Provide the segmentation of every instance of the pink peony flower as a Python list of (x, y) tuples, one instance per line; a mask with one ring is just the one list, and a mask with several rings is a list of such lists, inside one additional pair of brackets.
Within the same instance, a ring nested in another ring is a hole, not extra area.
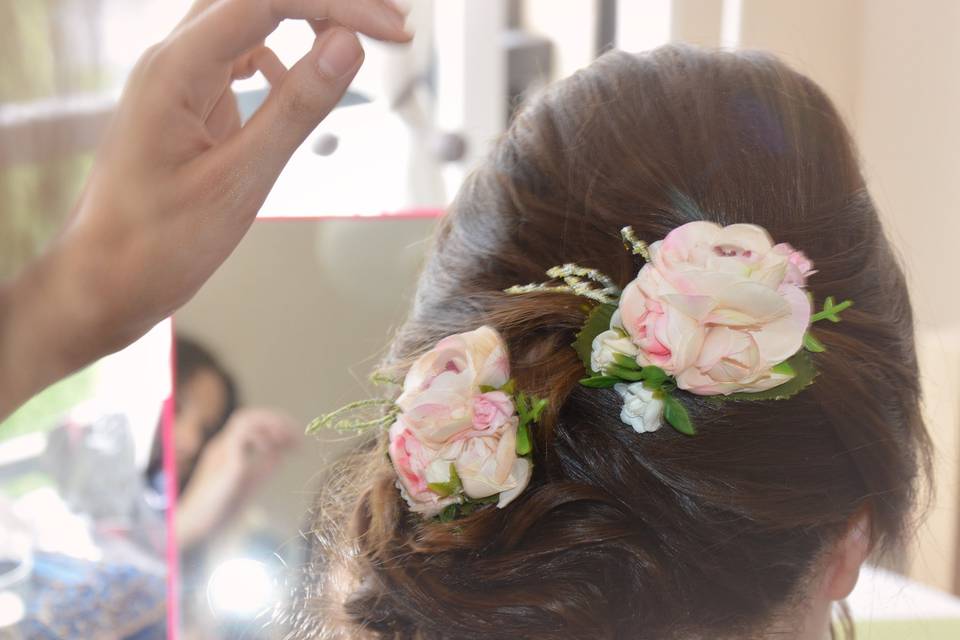
[(801, 287), (805, 286), (807, 277), (817, 272), (813, 271), (813, 263), (801, 251), (794, 249), (789, 243), (781, 243), (774, 246), (772, 250), (788, 257), (788, 261), (787, 272), (785, 278), (785, 282)]
[(474, 397), (479, 394), (479, 386), (500, 387), (509, 380), (509, 367), (505, 345), (497, 332), (489, 327), (482, 327), (474, 331), (450, 336), (438, 342), (436, 346), (417, 360), (406, 376), (403, 391), (397, 402), (407, 419), (408, 424), (421, 441), (434, 445), (440, 445), (464, 430), (472, 428), (474, 423)]
[(492, 391), (475, 396), (473, 402), (473, 429), (479, 432), (491, 432), (503, 426), (516, 412), (512, 398), (507, 394), (501, 391)]
[(811, 314), (810, 303), (803, 289), (813, 266), (809, 259), (786, 244), (774, 245), (765, 229), (755, 225), (737, 224), (724, 227), (708, 222), (692, 222), (673, 230), (664, 240), (649, 245), (651, 259), (624, 291), (619, 306), (621, 323), (638, 349), (637, 360), (640, 365), (656, 365), (675, 377), (679, 388), (701, 395), (729, 394), (739, 391), (761, 391), (783, 384), (789, 377), (772, 371), (773, 367), (799, 351)]
[[(482, 387), (501, 387), (508, 381), (510, 372), (505, 345), (500, 335), (488, 326), (474, 331), (445, 338), (415, 362), (405, 378), (403, 392), (397, 402), (403, 412), (389, 430), (389, 455), (398, 475), (398, 486), (412, 510), (427, 516), (435, 515), (448, 505), (460, 502), (464, 497), (477, 499), (499, 494), (498, 506), (503, 507), (515, 498), (529, 483), (531, 462), (516, 455), (518, 419), (512, 397), (503, 391), (483, 391)], [(446, 485), (453, 481), (452, 469), (462, 484), (462, 494), (442, 495), (429, 486)]]
[(389, 456), (398, 475), (398, 485), (403, 496), (412, 510), (428, 516), (434, 515), (450, 504), (457, 502), (457, 497), (441, 496), (429, 489), (427, 475), (429, 467), (438, 457), (438, 451), (423, 444), (409, 427), (402, 415), (394, 422), (389, 431)]

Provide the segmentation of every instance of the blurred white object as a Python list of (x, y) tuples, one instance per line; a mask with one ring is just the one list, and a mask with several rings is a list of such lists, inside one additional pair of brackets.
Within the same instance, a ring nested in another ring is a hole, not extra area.
[[(372, 216), (409, 210), (444, 206), (447, 200), (438, 165), (421, 133), (385, 102), (375, 102), (336, 109), (293, 155), (261, 209), (259, 217)], [(337, 140), (332, 150), (331, 139)]]
[(223, 617), (232, 617), (251, 618), (274, 604), (275, 592), (273, 581), (265, 565), (258, 561), (247, 558), (236, 558), (224, 562), (215, 569), (208, 583), (207, 594), (210, 607), (216, 615)]
[[(0, 589), (7, 589), (15, 586), (29, 576), (33, 562), (33, 552), (30, 529), (15, 513), (13, 505), (0, 495)], [(0, 604), (0, 618), (5, 618), (3, 611), (4, 607)], [(0, 627), (5, 625), (0, 619)], [(16, 621), (6, 623), (13, 625)]]
[(129, 424), (129, 428), (133, 438), (135, 467), (140, 470), (146, 469), (156, 432), (161, 420), (163, 403), (172, 393), (171, 347), (172, 341), (172, 326), (170, 320), (165, 320), (157, 325), (145, 335), (126, 348), (102, 359), (96, 365), (96, 382), (90, 399), (70, 411), (70, 420), (80, 423), (92, 423), (108, 414), (124, 415)]
[(54, 488), (44, 487), (29, 492), (17, 499), (13, 505), (13, 513), (31, 529), (34, 549), (45, 552), (62, 554), (74, 558), (96, 562), (103, 558), (103, 552), (93, 539), (89, 518), (72, 512)]
[(16, 594), (10, 591), (2, 591), (0, 594), (0, 629), (14, 626), (22, 620), (26, 612), (24, 603), (22, 598)]
[[(418, 35), (410, 45), (390, 45), (364, 38), (365, 62), (350, 88), (351, 96), (371, 101), (365, 104), (337, 107), (293, 156), (261, 209), (260, 217), (373, 216), (388, 213), (446, 206), (449, 198), (441, 174), (442, 160), (438, 160), (432, 140), (435, 134), (434, 98), (428, 85), (433, 48), (432, 30), (433, 2), (420, 0), (412, 3), (408, 21)], [(303, 25), (293, 22), (283, 24), (266, 40), (285, 64), (292, 65), (303, 52), (309, 50), (314, 34)], [(261, 75), (234, 84), (235, 90), (256, 90), (267, 86)]]

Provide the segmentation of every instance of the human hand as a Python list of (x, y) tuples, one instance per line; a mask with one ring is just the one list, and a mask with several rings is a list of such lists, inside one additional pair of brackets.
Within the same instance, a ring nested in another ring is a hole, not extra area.
[[(112, 128), (104, 144), (71, 229), (88, 250), (96, 247), (110, 264), (90, 265), (102, 288), (102, 278), (127, 295), (111, 295), (108, 315), (114, 322), (121, 317), (136, 335), (183, 304), (227, 257), (245, 233), (291, 154), (339, 101), (362, 63), (363, 51), (352, 29), (384, 40), (408, 41), (401, 13), (382, 0), (202, 0), (168, 39), (148, 51), (133, 71)], [(312, 50), (288, 71), (263, 42), (284, 18), (309, 19), (319, 31)], [(273, 85), (270, 97), (242, 129), (229, 83), (251, 72), (259, 68)]]
[[(354, 30), (385, 41), (406, 42), (412, 37), (404, 30), (404, 14), (387, 0), (199, 0), (170, 36), (144, 53), (130, 77), (73, 217), (46, 254), (0, 291), (0, 418), (46, 385), (101, 356), (126, 346), (191, 298), (241, 240), (291, 154), (339, 101), (362, 63), (363, 52)], [(289, 70), (262, 42), (286, 18), (308, 20), (317, 35), (312, 49)], [(259, 69), (272, 84), (269, 98), (245, 125), (241, 125), (230, 83)]]
[(270, 475), (284, 455), (295, 443), (296, 422), (288, 415), (280, 411), (264, 408), (242, 408), (232, 414), (223, 429), (200, 451), (196, 466), (178, 502), (176, 528), (178, 544), (187, 547), (224, 524), (245, 501), (251, 491)]

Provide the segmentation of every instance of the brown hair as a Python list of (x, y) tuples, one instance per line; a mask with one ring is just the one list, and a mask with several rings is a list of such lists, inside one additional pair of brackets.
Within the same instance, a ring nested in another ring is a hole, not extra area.
[[(488, 508), (449, 524), (423, 520), (406, 510), (380, 440), (348, 463), (359, 480), (327, 493), (351, 497), (352, 518), (341, 519), (335, 501), (320, 501), (312, 561), (297, 615), (307, 638), (346, 623), (345, 637), (413, 639), (745, 637), (768, 623), (772, 612), (789, 604), (819, 556), (861, 509), (869, 509), (874, 547), (887, 547), (902, 535), (929, 446), (918, 408), (919, 389), (909, 300), (903, 277), (864, 184), (850, 136), (830, 101), (814, 83), (764, 52), (709, 52), (685, 46), (667, 46), (639, 56), (613, 51), (524, 106), (483, 167), (470, 176), (440, 228), (409, 318), (396, 337), (387, 364), (400, 367), (444, 336), (489, 324), (506, 336), (519, 389), (550, 398), (550, 414), (535, 431), (534, 474), (530, 487), (505, 509)], [(801, 248), (819, 269), (808, 286), (818, 304), (827, 294), (857, 302), (840, 324), (816, 325), (827, 352), (813, 355), (820, 375), (812, 387), (787, 401), (716, 403), (680, 393), (700, 432), (691, 438), (668, 428), (639, 436), (620, 421), (618, 393), (581, 387), (583, 368), (570, 344), (584, 320), (584, 299), (562, 294), (503, 295), (512, 284), (542, 281), (545, 269), (568, 261), (599, 269), (625, 286), (642, 264), (623, 249), (618, 229), (632, 224), (639, 237), (655, 241), (685, 222), (760, 223), (775, 239)]]

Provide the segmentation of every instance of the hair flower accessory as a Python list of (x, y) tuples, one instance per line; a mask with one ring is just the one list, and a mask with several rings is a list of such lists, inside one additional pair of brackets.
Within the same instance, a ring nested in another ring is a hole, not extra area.
[[(447, 522), (485, 505), (494, 504), (503, 509), (528, 486), (532, 471), (532, 444), (530, 425), (539, 420), (548, 402), (517, 391), (511, 377), (506, 345), (498, 332), (486, 325), (476, 330), (446, 337), (417, 359), (404, 378), (402, 393), (395, 402), (363, 401), (314, 420), (308, 432), (323, 427), (355, 429), (375, 425), (388, 426), (388, 455), (398, 475), (397, 485), (412, 511)], [(378, 406), (383, 414), (370, 420), (359, 420), (355, 414), (372, 406)]]
[[(685, 408), (676, 398), (677, 392), (735, 400), (786, 399), (811, 384), (816, 372), (807, 352), (824, 352), (824, 347), (808, 330), (818, 320), (840, 321), (839, 313), (853, 304), (848, 300), (838, 304), (828, 296), (822, 312), (812, 313), (812, 301), (805, 289), (807, 278), (814, 273), (812, 261), (787, 243), (775, 244), (764, 228), (749, 224), (720, 225), (699, 220), (674, 229), (664, 239), (648, 245), (637, 239), (631, 226), (621, 232), (627, 247), (646, 261), (635, 278), (612, 300), (597, 300), (574, 344), (589, 374), (581, 383), (592, 388), (613, 388), (625, 399), (621, 419), (639, 432), (655, 431), (664, 420), (679, 432), (692, 436), (696, 431)], [(567, 282), (567, 286), (529, 285), (507, 289), (508, 294), (537, 290), (560, 291), (581, 295), (585, 284)], [(610, 295), (609, 277), (593, 279), (592, 291)], [(565, 265), (569, 273), (590, 271), (574, 265)]]

